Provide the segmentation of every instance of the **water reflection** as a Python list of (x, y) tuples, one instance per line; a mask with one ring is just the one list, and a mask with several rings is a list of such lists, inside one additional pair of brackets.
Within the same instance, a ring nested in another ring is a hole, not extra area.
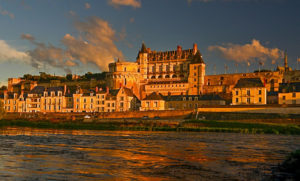
[(187, 133), (165, 132), (130, 132), (90, 131), (50, 130), (25, 128), (7, 128), (0, 131), (0, 180), (32, 180), (36, 179), (49, 180), (154, 180), (259, 180), (270, 173), (270, 168), (283, 160), (290, 151), (300, 148), (300, 136), (268, 135), (250, 135), (222, 133)]

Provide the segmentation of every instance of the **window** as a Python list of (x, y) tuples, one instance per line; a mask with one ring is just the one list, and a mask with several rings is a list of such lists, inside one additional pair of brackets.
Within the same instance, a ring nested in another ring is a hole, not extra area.
[(124, 97), (123, 96), (119, 98), (121, 99), (119, 100), (124, 101)]
[(247, 103), (250, 103), (250, 98), (247, 98)]
[(292, 94), (292, 97), (296, 97), (296, 93), (294, 91)]
[(282, 99), (285, 100), (286, 100), (286, 96), (283, 96)]
[(186, 101), (186, 97), (183, 97), (183, 101)]
[(192, 97), (189, 97), (189, 101), (192, 101)]
[(84, 98), (84, 103), (86, 103), (86, 98)]
[(250, 96), (250, 90), (247, 90), (247, 96)]
[(263, 102), (262, 101), (262, 98), (260, 96), (259, 98), (259, 103)]
[(107, 103), (107, 107), (110, 107), (110, 103)]
[(112, 107), (115, 107), (114, 103), (112, 103)]
[(198, 101), (198, 97), (196, 97), (195, 96), (194, 101)]
[(148, 107), (150, 107), (150, 103), (148, 102), (146, 102), (146, 107), (150, 108)]
[(236, 98), (236, 103), (240, 102), (239, 101), (239, 98)]
[(292, 100), (292, 104), (296, 104), (296, 100)]
[(236, 95), (240, 94), (239, 93), (239, 91), (236, 91)]
[(260, 91), (259, 89), (259, 95), (263, 94), (262, 93), (261, 89)]
[(93, 98), (91, 98), (91, 103), (93, 103)]
[(158, 104), (156, 100), (154, 103), (154, 107), (158, 107)]
[(124, 107), (124, 103), (122, 101), (120, 104), (120, 107)]
[(126, 67), (124, 67), (124, 72), (126, 72)]

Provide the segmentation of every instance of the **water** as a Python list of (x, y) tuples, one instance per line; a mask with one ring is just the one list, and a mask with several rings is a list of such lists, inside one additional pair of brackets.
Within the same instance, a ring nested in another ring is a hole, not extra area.
[(158, 132), (104, 131), (71, 131), (47, 130), (24, 128), (8, 128), (0, 131), (0, 180), (260, 180), (271, 174), (271, 168), (284, 160), (287, 154), (296, 149), (300, 149), (300, 136), (275, 135), (258, 135), (222, 133), (198, 133)]

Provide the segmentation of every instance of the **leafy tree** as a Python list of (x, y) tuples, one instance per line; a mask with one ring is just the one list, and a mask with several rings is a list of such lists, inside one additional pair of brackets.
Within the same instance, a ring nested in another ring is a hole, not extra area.
[(68, 74), (67, 73), (66, 78), (68, 81), (72, 81), (72, 74)]
[(7, 86), (2, 86), (0, 89), (1, 90), (7, 90)]
[(5, 114), (5, 112), (3, 102), (4, 101), (0, 100), (0, 119), (2, 119)]

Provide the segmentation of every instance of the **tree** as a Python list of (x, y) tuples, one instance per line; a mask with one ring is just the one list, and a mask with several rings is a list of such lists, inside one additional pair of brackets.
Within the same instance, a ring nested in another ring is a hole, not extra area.
[(68, 81), (72, 81), (73, 76), (71, 75), (73, 74), (68, 74), (67, 73), (66, 78)]
[(5, 114), (5, 112), (3, 102), (4, 101), (0, 100), (0, 119), (2, 119)]

